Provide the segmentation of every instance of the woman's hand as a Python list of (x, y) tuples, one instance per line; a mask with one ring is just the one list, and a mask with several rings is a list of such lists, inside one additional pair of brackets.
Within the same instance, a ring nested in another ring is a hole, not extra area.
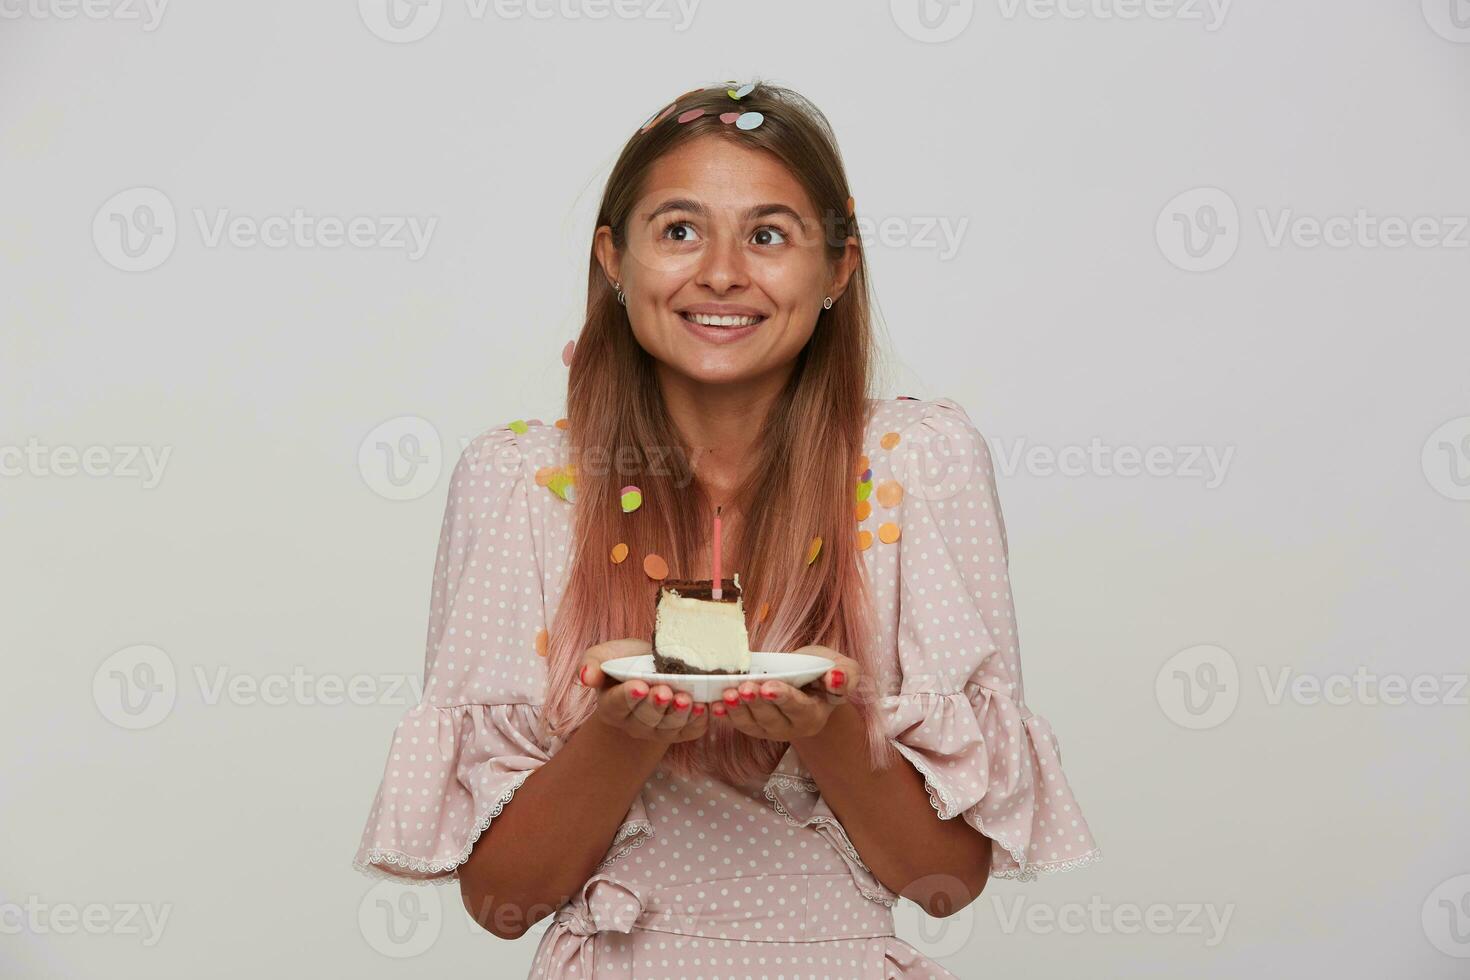
[(598, 706), (593, 718), (633, 738), (669, 744), (697, 739), (707, 731), (709, 715), (705, 704), (695, 702), (687, 692), (675, 691), (665, 684), (650, 685), (638, 679), (617, 683), (601, 671), (601, 664), (607, 660), (650, 653), (652, 649), (647, 640), (621, 639), (597, 645), (587, 651), (579, 675), (582, 685), (598, 690)]
[(715, 717), (726, 719), (740, 732), (753, 737), (783, 741), (815, 735), (824, 728), (832, 711), (846, 701), (848, 692), (855, 690), (859, 679), (858, 663), (825, 647), (812, 645), (795, 652), (824, 657), (833, 661), (833, 665), (819, 680), (799, 689), (777, 680), (761, 682), (747, 681), (723, 691), (723, 701), (712, 703), (711, 712)]

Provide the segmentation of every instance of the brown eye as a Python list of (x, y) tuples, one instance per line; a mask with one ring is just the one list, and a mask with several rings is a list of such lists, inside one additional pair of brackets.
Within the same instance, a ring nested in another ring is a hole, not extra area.
[[(690, 222), (675, 222), (665, 227), (662, 237), (675, 242), (687, 242), (697, 240), (697, 236)], [(681, 228), (684, 234), (677, 234)]]
[(756, 245), (778, 245), (786, 243), (785, 235), (781, 230), (772, 226), (764, 226), (756, 231), (752, 237)]

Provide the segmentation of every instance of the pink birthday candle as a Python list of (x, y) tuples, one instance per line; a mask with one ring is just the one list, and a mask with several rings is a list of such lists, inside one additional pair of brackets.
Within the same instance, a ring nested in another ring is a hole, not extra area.
[(721, 508), (717, 507), (713, 522), (712, 539), (713, 554), (712, 559), (712, 600), (722, 600), (722, 573)]

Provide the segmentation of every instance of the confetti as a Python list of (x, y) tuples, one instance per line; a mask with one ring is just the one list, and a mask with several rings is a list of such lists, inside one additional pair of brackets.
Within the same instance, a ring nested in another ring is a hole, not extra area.
[(692, 109), (680, 114), (677, 118), (677, 122), (681, 124), (685, 124), (703, 116), (708, 111), (701, 107)]
[(849, 196), (846, 201), (846, 211), (849, 216), (855, 215), (855, 200), (853, 197)]
[(878, 539), (884, 543), (890, 544), (896, 542), (900, 536), (900, 530), (898, 525), (894, 523), (888, 522), (880, 525), (878, 532)]
[(741, 113), (734, 112), (721, 113), (719, 117), (720, 121), (725, 124), (730, 124), (735, 122), (740, 117)]
[(727, 94), (731, 99), (738, 100), (744, 98), (753, 92), (756, 87), (756, 83), (748, 83), (736, 89), (727, 90)]
[(806, 558), (806, 564), (811, 565), (817, 558), (821, 550), (823, 542), (821, 536), (814, 536), (809, 545)]
[(537, 631), (535, 639), (535, 647), (537, 655), (543, 658), (547, 656), (548, 642), (548, 633), (544, 628)]
[(612, 548), (610, 557), (614, 564), (621, 564), (627, 557), (629, 553), (629, 546), (625, 543), (619, 542)]
[(566, 418), (559, 418), (554, 424), (557, 429), (565, 430), (569, 428), (569, 420)]
[(646, 122), (640, 129), (640, 134), (646, 132), (664, 119), (677, 108), (677, 103), (671, 103), (664, 109)]
[(878, 503), (885, 508), (891, 508), (897, 506), (902, 499), (903, 491), (901, 484), (890, 480), (878, 485), (876, 493)]
[(870, 461), (868, 455), (859, 455), (856, 472), (860, 474), (870, 469)]
[(570, 368), (575, 348), (575, 341), (569, 340), (564, 347), (561, 354), (562, 362), (566, 366)]
[(871, 503), (866, 500), (861, 500), (856, 505), (855, 510), (856, 520), (859, 522), (866, 520), (871, 513), (872, 507)]
[(624, 513), (632, 513), (641, 507), (643, 500), (641, 491), (638, 487), (629, 485), (620, 490), (620, 503)]
[(856, 491), (856, 500), (860, 503), (866, 501), (872, 492), (873, 486), (872, 481), (868, 480), (858, 484)]
[(545, 487), (549, 485), (551, 479), (559, 472), (559, 468), (552, 466), (539, 468), (535, 474), (535, 481), (538, 486)]
[(872, 482), (872, 471), (870, 466), (859, 476), (859, 482)]
[(769, 603), (762, 603), (757, 616), (757, 623), (763, 622), (767, 619), (770, 609)]
[(761, 126), (766, 117), (760, 112), (744, 112), (736, 120), (735, 124), (737, 128), (746, 131), (753, 130)]
[(669, 567), (663, 558), (655, 554), (648, 554), (643, 561), (643, 567), (646, 575), (650, 578), (656, 580), (663, 580), (669, 575)]
[(890, 450), (899, 444), (901, 438), (899, 433), (890, 431), (882, 436), (880, 443), (881, 447), (886, 450)]
[(556, 473), (549, 478), (547, 488), (563, 500), (569, 503), (575, 503), (575, 485), (571, 476), (563, 470)]
[(526, 421), (522, 420), (516, 420), (509, 423), (507, 427), (513, 432), (517, 434), (526, 434), (528, 431), (528, 425)]
[(873, 542), (873, 534), (869, 531), (863, 530), (858, 534), (857, 544), (858, 550), (868, 550), (871, 546)]

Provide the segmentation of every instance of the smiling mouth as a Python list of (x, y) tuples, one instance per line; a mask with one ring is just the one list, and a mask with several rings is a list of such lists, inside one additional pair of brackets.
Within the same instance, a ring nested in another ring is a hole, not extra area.
[(696, 313), (680, 312), (680, 316), (688, 322), (702, 326), (720, 328), (736, 328), (753, 326), (762, 322), (767, 318), (763, 315), (715, 315)]

